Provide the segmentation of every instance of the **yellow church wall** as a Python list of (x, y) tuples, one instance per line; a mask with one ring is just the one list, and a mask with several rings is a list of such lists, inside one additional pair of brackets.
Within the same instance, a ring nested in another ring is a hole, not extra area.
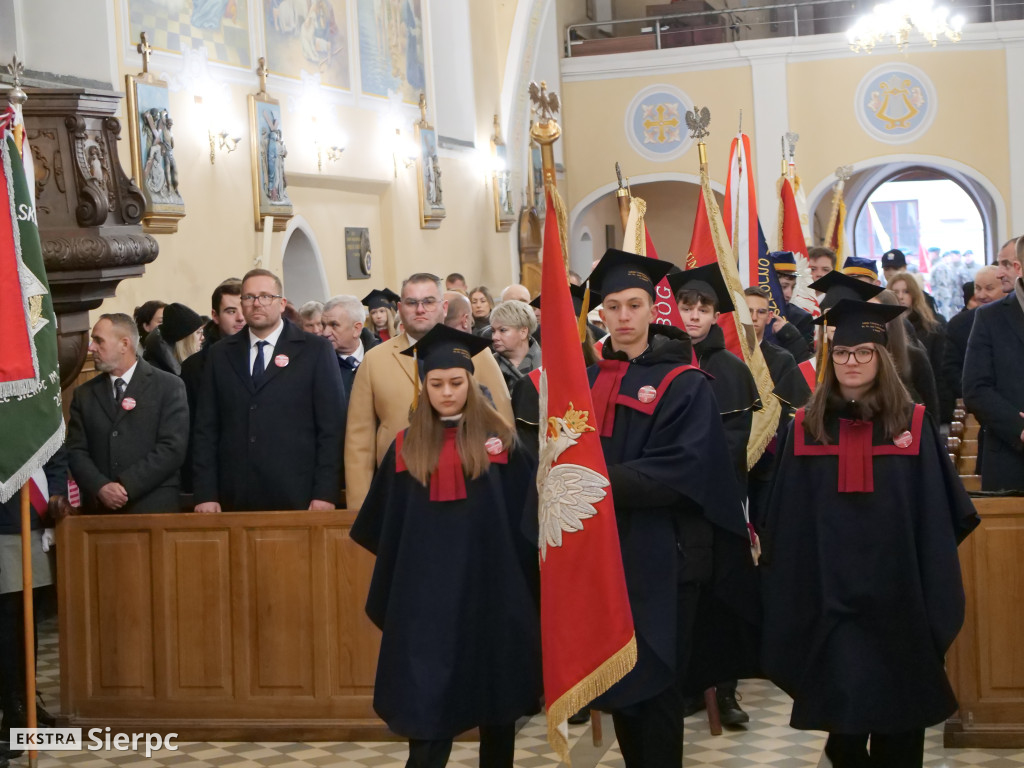
[(638, 92), (650, 85), (665, 84), (680, 88), (697, 106), (710, 108), (712, 119), (707, 143), (710, 172), (713, 179), (724, 182), (730, 143), (735, 135), (741, 108), (744, 116), (744, 130), (754, 131), (750, 70), (744, 66), (697, 72), (686, 72), (614, 79), (565, 82), (562, 94), (565, 118), (563, 139), (567, 174), (571, 180), (570, 196), (567, 200), (570, 210), (581, 200), (597, 189), (615, 181), (615, 162), (620, 161), (624, 175), (634, 177), (670, 173), (696, 177), (700, 169), (696, 144), (679, 157), (666, 162), (647, 159), (634, 150), (626, 138), (625, 121), (627, 107)]
[[(443, 149), (439, 152), (446, 217), (438, 230), (424, 230), (419, 227), (416, 167), (393, 162), (393, 117), (359, 105), (371, 100), (347, 98), (357, 104), (329, 104), (327, 145), (343, 135), (346, 149), (340, 160), (317, 170), (313, 123), (293, 109), (284, 79), (269, 76), (267, 91), (280, 100), (285, 141), (288, 148), (286, 170), (294, 213), (312, 230), (323, 261), (329, 294), (350, 293), (362, 296), (372, 288), (386, 285), (397, 289), (402, 278), (415, 271), (463, 272), (471, 283), (483, 282), (497, 289), (519, 278), (513, 251), (515, 232), (499, 233), (495, 231), (492, 188), (481, 158), (489, 154), (493, 114), (498, 111), (504, 62), (496, 50), (507, 50), (515, 2), (472, 2), (470, 15), (475, 103), (476, 149)], [(210, 292), (223, 277), (242, 275), (265, 256), (264, 264), (280, 274), (286, 233), (273, 233), (268, 242), (254, 227), (247, 95), (259, 89), (255, 72), (248, 79), (235, 73), (227, 88), (226, 104), (219, 104), (230, 132), (243, 137), (236, 152), (217, 151), (212, 166), (207, 135), (209, 105), (197, 104), (193, 94), (184, 90), (169, 93), (181, 190), (187, 209), (176, 234), (155, 234), (161, 253), (142, 278), (125, 280), (98, 311), (130, 311), (148, 298), (182, 302), (201, 312), (208, 312)], [(348, 280), (344, 248), (344, 227), (369, 227), (373, 257), (372, 277), (367, 280)], [(138, 55), (127, 56), (118, 44), (119, 89), (123, 89), (123, 75), (140, 71)], [(130, 153), (125, 129), (119, 150), (122, 166), (130, 172)], [(115, 3), (116, 41), (124, 41), (122, 4)], [(403, 132), (411, 137), (415, 109), (402, 116)], [(160, 75), (165, 68), (155, 56), (150, 69)]]
[[(799, 172), (808, 190), (832, 176), (837, 166), (899, 155), (924, 155), (945, 158), (970, 166), (989, 180), (1008, 203), (1010, 195), (1005, 53), (1001, 50), (967, 50), (946, 46), (933, 50), (911, 52), (906, 55), (866, 55), (790, 63), (787, 70), (790, 128), (800, 134), (797, 157)], [(854, 110), (855, 93), (862, 78), (872, 69), (886, 64), (911, 65), (923, 71), (935, 86), (938, 110), (933, 123), (921, 137), (904, 144), (887, 144), (869, 135), (858, 123)]]

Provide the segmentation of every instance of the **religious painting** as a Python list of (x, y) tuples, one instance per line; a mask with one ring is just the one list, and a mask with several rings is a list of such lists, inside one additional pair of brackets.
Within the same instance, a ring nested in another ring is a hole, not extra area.
[(127, 9), (128, 25), (128, 39), (135, 42), (145, 30), (154, 49), (177, 54), (185, 50), (204, 48), (210, 61), (246, 68), (251, 67), (249, 4), (253, 0), (124, 0)]
[(361, 81), (362, 91), (367, 94), (387, 98), (389, 91), (399, 94), (407, 103), (415, 103), (419, 93), (426, 91), (425, 48), (422, 0), (357, 0)]
[(508, 163), (508, 153), (506, 144), (502, 137), (499, 118), (495, 114), (494, 119), (494, 133), (491, 138), (491, 146), (494, 163), (492, 179), (492, 187), (495, 210), (495, 227), (498, 232), (506, 232), (510, 230), (516, 219), (516, 213), (511, 186), (511, 173)]
[(259, 93), (248, 95), (252, 168), (254, 217), (257, 231), (262, 231), (265, 217), (273, 217), (273, 231), (283, 231), (293, 212), (293, 206), (287, 192), (287, 179), (285, 168), (287, 149), (284, 139), (281, 108), (278, 101), (270, 97), (265, 90), (265, 60), (260, 58), (261, 89)]
[(272, 73), (298, 79), (303, 71), (312, 74), (320, 73), (322, 84), (346, 90), (351, 88), (349, 65), (349, 43), (347, 27), (347, 0), (261, 0), (262, 4), (267, 57)]
[(442, 176), (438, 156), (436, 133), (433, 127), (427, 121), (425, 116), (426, 106), (425, 99), (421, 93), (420, 100), (421, 119), (416, 125), (416, 142), (419, 149), (416, 161), (418, 181), (418, 192), (420, 207), (420, 226), (424, 229), (437, 229), (446, 215), (443, 199), (443, 193), (441, 180)]
[[(178, 220), (185, 215), (185, 205), (179, 189), (179, 175), (174, 146), (174, 122), (171, 116), (167, 85), (148, 72), (137, 75), (126, 75), (126, 82), (130, 145), (133, 176), (145, 196), (146, 208), (143, 218), (144, 231), (151, 233), (172, 233), (177, 231)], [(86, 148), (86, 161), (90, 169), (96, 168), (97, 182), (103, 186), (101, 147), (94, 145)]]

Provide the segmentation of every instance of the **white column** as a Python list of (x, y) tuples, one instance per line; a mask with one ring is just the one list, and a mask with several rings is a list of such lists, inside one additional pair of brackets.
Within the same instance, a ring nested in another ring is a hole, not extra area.
[[(780, 57), (751, 59), (754, 116), (750, 123), (744, 116), (744, 132), (751, 135), (755, 162), (758, 214), (770, 251), (776, 248), (778, 206), (776, 185), (781, 172), (781, 138), (789, 129), (799, 133), (802, 127), (789, 125), (787, 75), (786, 59)], [(796, 157), (798, 170), (800, 154), (798, 142)]]
[(1024, 98), (1024, 44), (1017, 42), (1007, 45), (1006, 52), (1007, 90), (1006, 97), (1008, 108), (1008, 150), (1010, 181), (1009, 221), (1005, 222), (1006, 231), (998, 235), (997, 249), (1007, 238), (1024, 234)]

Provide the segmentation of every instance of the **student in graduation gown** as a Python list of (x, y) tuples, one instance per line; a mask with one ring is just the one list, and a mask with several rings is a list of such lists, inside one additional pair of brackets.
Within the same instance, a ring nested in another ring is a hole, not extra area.
[(756, 623), (759, 614), (747, 529), (718, 407), (705, 372), (693, 366), (689, 336), (674, 327), (655, 324), (654, 289), (672, 264), (610, 249), (589, 277), (594, 289), (604, 295), (602, 318), (610, 334), (601, 348), (602, 361), (588, 369), (597, 424), (609, 472), (628, 592), (637, 636), (638, 656), (635, 668), (597, 700), (595, 707), (612, 713), (615, 731), (627, 768), (680, 768), (682, 763), (683, 694), (747, 672), (737, 668), (744, 658), (733, 644), (743, 634), (723, 631), (721, 622), (735, 620), (737, 613)]
[(493, 408), (474, 379), (472, 356), (488, 348), (488, 341), (438, 324), (406, 353), (422, 360), (423, 388), (409, 426), (394, 440), (377, 472), (351, 531), (352, 539), (377, 555), (366, 607), (367, 615), (383, 631), (374, 692), (374, 709), (393, 731), (410, 739), (409, 768), (445, 766), (455, 736), (476, 726), (481, 730), (481, 768), (512, 768), (516, 719), (537, 712), (542, 691), (538, 605), (538, 545), (525, 537), (524, 516), (536, 520), (536, 458), (516, 445), (514, 428)]
[(718, 404), (732, 459), (741, 490), (745, 495), (747, 476), (747, 450), (754, 411), (761, 407), (756, 384), (751, 373), (743, 361), (726, 348), (724, 334), (717, 321), (721, 313), (733, 312), (735, 308), (718, 263), (669, 274), (668, 281), (673, 291), (688, 334), (693, 345), (699, 367), (711, 375), (710, 383)]
[(905, 768), (922, 765), (924, 729), (949, 717), (958, 707), (944, 670), (944, 655), (962, 625), (965, 601), (956, 546), (980, 521), (939, 440), (937, 426), (922, 406), (913, 404), (885, 348), (886, 324), (903, 309), (844, 299), (824, 315), (835, 331), (824, 373), (808, 406), (798, 411), (784, 445), (761, 534), (764, 549), (761, 571), (764, 605), (762, 664), (768, 677), (794, 698), (791, 727), (829, 732), (825, 751), (835, 768), (874, 766)]

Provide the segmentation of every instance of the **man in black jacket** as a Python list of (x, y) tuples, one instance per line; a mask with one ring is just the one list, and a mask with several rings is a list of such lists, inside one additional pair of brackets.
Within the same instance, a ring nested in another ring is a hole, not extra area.
[(101, 374), (75, 389), (71, 405), (67, 444), (71, 471), (83, 494), (83, 511), (95, 513), (123, 512), (129, 513), (176, 512), (179, 506), (179, 471), (186, 457), (189, 418), (184, 385), (177, 376), (156, 369), (137, 357), (138, 329), (130, 316), (118, 313), (101, 315), (93, 329), (89, 349)]
[(976, 415), (984, 431), (984, 445), (981, 456), (982, 489), (987, 491), (1008, 490), (1024, 491), (1024, 279), (1021, 272), (1024, 259), (1024, 237), (1017, 239), (1012, 261), (1001, 267), (1013, 278), (1012, 289), (1004, 298), (976, 310), (964, 364), (963, 389), (967, 409)]
[(334, 352), (326, 339), (308, 334), (282, 318), (284, 303), (281, 280), (265, 269), (251, 270), (243, 280), (241, 305), (248, 327), (211, 347), (203, 380), (193, 438), (195, 512), (213, 513), (225, 510), (255, 510), (334, 509), (339, 498), (339, 476), (345, 394)]

